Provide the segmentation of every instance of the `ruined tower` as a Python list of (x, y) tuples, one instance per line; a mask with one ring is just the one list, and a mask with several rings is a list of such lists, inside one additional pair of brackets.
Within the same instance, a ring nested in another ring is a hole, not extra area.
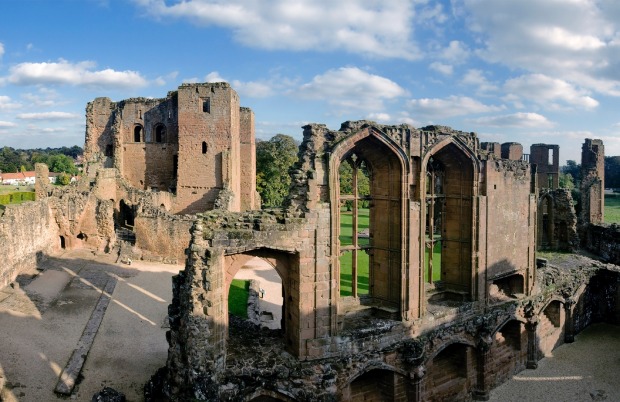
[(580, 223), (583, 225), (591, 223), (596, 224), (603, 223), (604, 211), (604, 146), (602, 140), (598, 139), (585, 139), (582, 149), (581, 170), (582, 179), (580, 188), (581, 190), (581, 204)]

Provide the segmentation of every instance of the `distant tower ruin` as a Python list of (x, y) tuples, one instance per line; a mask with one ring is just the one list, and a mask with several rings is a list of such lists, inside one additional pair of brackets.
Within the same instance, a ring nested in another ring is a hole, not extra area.
[(529, 163), (537, 165), (538, 190), (545, 189), (554, 190), (559, 188), (559, 145), (539, 144), (532, 144), (530, 150)]
[(590, 223), (595, 224), (600, 224), (604, 222), (604, 146), (602, 140), (598, 139), (586, 139), (582, 147), (581, 172), (582, 179), (580, 188), (581, 192), (581, 203), (580, 224), (585, 225)]

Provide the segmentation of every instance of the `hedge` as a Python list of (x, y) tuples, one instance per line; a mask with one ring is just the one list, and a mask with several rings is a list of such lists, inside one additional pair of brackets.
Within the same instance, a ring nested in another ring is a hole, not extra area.
[(35, 201), (35, 192), (12, 192), (14, 193), (0, 194), (0, 204), (4, 205), (11, 204), (16, 204), (27, 201)]

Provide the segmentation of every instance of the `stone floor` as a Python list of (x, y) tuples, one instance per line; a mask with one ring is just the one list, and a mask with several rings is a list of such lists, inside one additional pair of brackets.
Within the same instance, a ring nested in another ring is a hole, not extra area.
[(53, 401), (61, 399), (54, 392), (60, 374), (69, 360), (81, 337), (108, 280), (112, 277), (117, 281), (110, 301), (70, 400), (87, 401), (104, 386), (109, 386), (126, 394), (128, 401), (142, 401), (142, 386), (158, 368), (166, 364), (167, 346), (165, 339), (167, 307), (171, 298), (171, 276), (181, 270), (181, 266), (136, 262), (130, 266), (116, 263), (111, 256), (97, 256), (87, 250), (75, 250), (58, 257), (51, 257), (40, 266), (19, 276), (15, 286), (0, 290), (0, 400), (7, 402), (18, 401)]
[(606, 324), (594, 324), (577, 335), (574, 343), (562, 345), (554, 350), (551, 356), (540, 361), (537, 370), (525, 370), (515, 376), (510, 380), (491, 391), (491, 401), (501, 402), (542, 401), (562, 401), (566, 402), (579, 401), (620, 401), (620, 327)]

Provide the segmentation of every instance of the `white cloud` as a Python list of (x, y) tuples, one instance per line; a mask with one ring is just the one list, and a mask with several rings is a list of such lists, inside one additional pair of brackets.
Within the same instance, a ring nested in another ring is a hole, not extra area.
[(372, 74), (355, 67), (343, 67), (336, 69), (329, 70), (323, 74), (315, 76), (312, 81), (302, 85), (295, 91), (295, 95), (307, 99), (322, 100), (341, 109), (341, 111), (359, 110), (371, 112), (380, 112), (383, 108), (383, 101), (405, 96), (407, 92), (401, 86), (387, 78)]
[(391, 121), (391, 117), (389, 114), (385, 113), (370, 113), (366, 118), (369, 120), (375, 121), (377, 122), (386, 123)]
[(351, 0), (344, 2), (335, 2), (328, 0), (256, 0), (252, 1), (236, 0), (190, 0), (168, 4), (163, 0), (133, 0), (147, 12), (159, 19), (168, 19), (172, 18), (187, 19), (200, 26), (216, 26), (232, 30), (234, 38), (239, 42), (248, 46), (266, 49), (337, 51), (343, 51), (380, 57), (411, 59), (419, 57), (419, 52), (411, 40), (415, 12), (413, 2), (406, 0), (394, 0), (387, 2), (380, 0)]
[(268, 80), (258, 81), (246, 81), (234, 80), (230, 81), (222, 77), (217, 71), (213, 71), (205, 76), (205, 82), (215, 83), (216, 82), (229, 82), (233, 89), (242, 97), (261, 98), (272, 96), (274, 93), (274, 84)]
[(83, 117), (77, 114), (65, 112), (43, 112), (39, 113), (27, 113), (17, 114), (16, 118), (24, 120), (58, 120), (77, 119)]
[(503, 127), (540, 128), (552, 127), (554, 124), (541, 115), (536, 113), (515, 113), (511, 114), (496, 116), (484, 117), (465, 120), (469, 122), (484, 126), (495, 127)]
[(441, 57), (454, 63), (461, 63), (465, 61), (469, 56), (470, 52), (466, 45), (462, 41), (452, 40), (446, 48), (441, 51)]
[(124, 71), (116, 71), (112, 69), (95, 70), (96, 64), (91, 61), (85, 61), (74, 63), (61, 59), (57, 62), (49, 62), (35, 63), (29, 62), (18, 64), (10, 68), (9, 75), (3, 78), (3, 81), (11, 84), (18, 85), (57, 84), (85, 86), (108, 87), (116, 87), (127, 88), (142, 87), (147, 85), (147, 80), (141, 76), (138, 72), (128, 70)]
[(0, 59), (2, 58), (5, 52), (4, 45), (4, 44), (0, 42)]
[(0, 121), (0, 128), (16, 127), (17, 125), (15, 123), (6, 121)]
[(528, 99), (547, 108), (556, 109), (560, 106), (552, 102), (561, 102), (568, 105), (585, 109), (592, 109), (598, 106), (599, 102), (587, 95), (585, 91), (577, 89), (568, 82), (541, 74), (530, 74), (507, 80), (503, 87), (508, 94), (521, 98)]
[(491, 105), (486, 105), (472, 98), (464, 96), (458, 96), (452, 95), (445, 99), (433, 98), (429, 98), (415, 99), (408, 101), (407, 106), (417, 115), (427, 118), (444, 118), (472, 114), (494, 112), (502, 110), (503, 107)]
[(483, 71), (476, 69), (469, 69), (465, 74), (462, 80), (462, 84), (475, 86), (478, 93), (483, 93), (495, 91), (499, 88), (496, 85), (486, 79)]
[(452, 75), (453, 71), (453, 66), (439, 62), (434, 62), (429, 65), (429, 68), (442, 74), (447, 75)]
[(531, 73), (537, 73), (555, 77), (583, 88), (587, 88), (605, 94), (620, 96), (620, 45), (614, 44), (620, 33), (620, 10), (617, 0), (603, 0), (599, 1), (583, 0), (523, 0), (517, 1), (477, 0), (458, 0), (467, 16), (466, 24), (476, 36), (475, 40), (482, 45), (477, 53), (488, 61), (504, 64), (512, 69), (522, 69)]
[(21, 107), (23, 106), (19, 103), (12, 101), (10, 97), (4, 95), (0, 95), (0, 110), (13, 110)]
[(218, 82), (228, 82), (226, 79), (222, 78), (220, 74), (216, 71), (212, 71), (214, 72), (211, 72), (205, 76), (205, 82), (213, 83)]

